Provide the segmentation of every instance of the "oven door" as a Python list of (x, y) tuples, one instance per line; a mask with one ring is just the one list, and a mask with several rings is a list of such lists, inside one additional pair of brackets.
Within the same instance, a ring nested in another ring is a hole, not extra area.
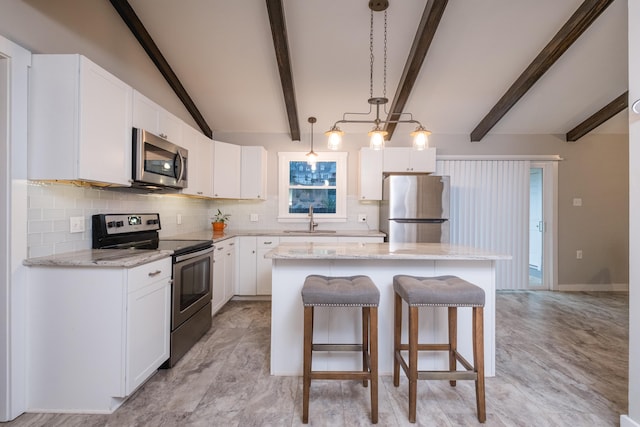
[(213, 272), (212, 268), (213, 264), (213, 246), (206, 249), (193, 253), (176, 256), (173, 269), (172, 321), (172, 325), (171, 329), (174, 330), (193, 315), (210, 301), (212, 297)]

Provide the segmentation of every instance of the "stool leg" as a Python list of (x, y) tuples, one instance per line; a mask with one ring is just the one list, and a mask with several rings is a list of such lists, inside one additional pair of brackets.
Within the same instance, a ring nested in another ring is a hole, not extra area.
[(401, 330), (402, 330), (402, 300), (398, 293), (394, 292), (394, 341), (393, 364), (393, 383), (395, 387), (399, 387), (399, 371), (400, 367), (398, 359), (400, 356)]
[(371, 389), (372, 423), (377, 425), (378, 419), (378, 311), (377, 307), (372, 307), (370, 310), (370, 346), (369, 351), (370, 359)]
[(308, 423), (309, 405), (309, 398), (311, 378), (312, 354), (313, 321), (314, 311), (314, 306), (304, 306), (304, 338), (303, 361), (303, 422), (304, 424)]
[[(457, 361), (456, 357), (457, 347), (457, 307), (448, 307), (448, 317), (449, 339), (449, 371), (457, 371)], [(449, 381), (451, 386), (456, 386), (456, 381), (454, 380)]]
[(416, 423), (416, 410), (417, 388), (417, 379), (418, 375), (417, 371), (418, 359), (418, 307), (414, 306), (409, 306), (409, 376), (409, 423)]
[[(362, 368), (363, 372), (370, 372), (368, 359), (369, 345), (369, 320), (370, 314), (369, 307), (362, 307), (362, 357), (363, 361), (362, 364)], [(363, 386), (367, 387), (368, 382), (365, 378), (363, 381)]]
[(486, 420), (485, 395), (484, 372), (484, 354), (483, 319), (483, 307), (473, 307), (473, 349), (475, 370), (477, 374), (476, 387), (476, 397), (478, 418), (479, 422), (484, 423)]

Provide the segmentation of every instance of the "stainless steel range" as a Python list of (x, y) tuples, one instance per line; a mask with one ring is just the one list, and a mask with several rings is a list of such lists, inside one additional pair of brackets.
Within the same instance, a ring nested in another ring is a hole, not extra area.
[(183, 240), (159, 239), (158, 231), (161, 227), (159, 213), (146, 213), (144, 214), (100, 214), (92, 216), (93, 249), (121, 249), (125, 248), (140, 249), (157, 249), (173, 251), (171, 342), (170, 358), (162, 367), (172, 367), (211, 327), (211, 305), (213, 278), (213, 240)]

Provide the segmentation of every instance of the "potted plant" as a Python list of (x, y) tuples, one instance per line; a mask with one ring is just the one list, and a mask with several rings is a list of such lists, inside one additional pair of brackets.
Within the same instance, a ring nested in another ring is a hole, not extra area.
[(212, 224), (214, 233), (218, 233), (222, 232), (227, 225), (227, 221), (228, 222), (231, 215), (222, 213), (220, 209), (218, 209), (217, 212), (212, 219)]

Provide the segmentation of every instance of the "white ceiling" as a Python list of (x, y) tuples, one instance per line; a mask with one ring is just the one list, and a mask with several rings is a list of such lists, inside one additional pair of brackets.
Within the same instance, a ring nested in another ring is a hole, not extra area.
[[(214, 132), (290, 133), (274, 51), (265, 0), (129, 0), (132, 6)], [(581, 4), (583, 0), (450, 0), (405, 109), (436, 134), (469, 134), (522, 72)], [(283, 0), (301, 133), (308, 132), (307, 116), (317, 116), (316, 132), (326, 130), (346, 112), (367, 112), (369, 107), (369, 12), (367, 0)], [(627, 0), (616, 0), (489, 133), (508, 134), (564, 134), (627, 90)], [(388, 50), (387, 97), (392, 100), (425, 5), (427, 0), (392, 0), (388, 10)], [(628, 133), (626, 110), (594, 130), (600, 133)], [(375, 56), (374, 96), (382, 96), (382, 52)], [(382, 13), (375, 13), (376, 48), (382, 45)], [(368, 131), (370, 126), (352, 124), (342, 126), (345, 131)], [(395, 136), (410, 130), (399, 126)]]

